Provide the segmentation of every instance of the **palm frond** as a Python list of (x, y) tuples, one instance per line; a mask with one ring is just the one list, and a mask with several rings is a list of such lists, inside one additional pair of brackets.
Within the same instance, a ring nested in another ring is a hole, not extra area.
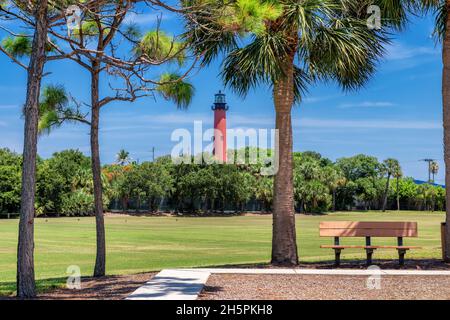
[(446, 6), (444, 2), (435, 10), (435, 26), (434, 35), (437, 41), (443, 41), (444, 38), (446, 33), (446, 29), (448, 17), (448, 11)]
[(345, 90), (355, 89), (365, 84), (376, 70), (376, 64), (378, 60), (385, 52), (384, 45), (389, 44), (389, 39), (385, 33), (369, 29), (363, 21), (356, 19), (345, 18), (332, 20), (329, 26), (323, 26), (317, 29), (312, 42), (312, 46), (307, 50), (309, 54), (307, 61), (310, 73), (319, 79), (332, 80), (336, 80)]
[(288, 54), (288, 42), (285, 37), (277, 33), (274, 34), (266, 34), (262, 36), (254, 36), (251, 42), (245, 47), (236, 49), (230, 52), (224, 61), (221, 74), (225, 84), (231, 88), (237, 93), (244, 97), (251, 88), (256, 87), (260, 81), (269, 84), (284, 76), (283, 59)]
[(168, 60), (176, 60), (180, 66), (183, 64), (186, 58), (184, 49), (184, 44), (173, 37), (168, 35), (164, 32), (159, 30), (154, 30), (146, 33), (142, 38), (138, 45), (134, 49), (135, 54), (139, 56), (145, 55), (147, 57), (153, 60), (161, 61)]
[(227, 10), (229, 6), (222, 5), (219, 1), (206, 1), (205, 5), (202, 0), (184, 0), (183, 5), (190, 8), (194, 7), (198, 9), (191, 11), (185, 21), (185, 30), (187, 30), (182, 36), (183, 40), (188, 43), (190, 48), (196, 56), (202, 56), (202, 64), (207, 65), (211, 63), (216, 58), (221, 54), (226, 54), (238, 47), (234, 31), (226, 28), (219, 22), (224, 15), (227, 15)]
[(8, 53), (12, 56), (16, 58), (24, 58), (22, 57), (27, 56), (31, 55), (32, 49), (32, 42), (31, 38), (24, 36), (19, 36), (15, 37), (9, 36), (2, 41), (2, 46), (5, 50)]
[(134, 24), (126, 26), (123, 32), (124, 35), (129, 39), (135, 42), (142, 38), (142, 34), (138, 26)]
[(308, 87), (309, 85), (313, 80), (309, 74), (302, 69), (296, 66), (294, 66), (294, 94), (296, 103), (298, 103), (302, 102), (302, 99), (304, 95), (308, 92)]
[[(254, 18), (263, 15), (255, 9), (255, 2), (270, 3), (270, 1), (258, 0), (225, 1), (189, 0), (190, 4), (206, 3), (206, 7), (194, 14), (200, 26), (188, 21), (186, 37), (197, 54), (204, 54), (204, 63), (210, 63), (214, 57), (225, 55), (221, 75), (226, 85), (242, 96), (261, 83), (272, 85), (278, 80), (286, 76), (285, 72), (287, 64), (294, 63), (295, 95), (298, 102), (309, 83), (319, 80), (335, 80), (345, 89), (355, 89), (364, 85), (375, 71), (378, 59), (384, 54), (384, 46), (389, 43), (388, 30), (401, 28), (405, 22), (408, 11), (412, 11), (413, 5), (407, 4), (402, 0), (363, 0), (359, 1), (349, 0), (284, 0), (277, 3), (282, 12), (264, 20), (264, 33), (260, 28), (250, 27)], [(367, 25), (368, 7), (373, 4), (378, 5), (385, 23), (385, 28), (381, 30), (371, 30)], [(295, 60), (291, 61), (293, 52), (297, 53)], [(259, 29), (256, 33), (250, 29)], [(228, 14), (232, 16), (222, 17)]]
[(166, 73), (161, 76), (160, 81), (161, 84), (155, 89), (166, 99), (172, 101), (181, 109), (186, 109), (191, 104), (195, 91), (193, 85), (185, 80), (182, 80), (181, 75), (174, 73)]
[(50, 134), (55, 128), (59, 128), (66, 122), (80, 122), (87, 123), (86, 115), (80, 112), (78, 108), (69, 105), (69, 96), (63, 86), (59, 85), (48, 85), (43, 88), (41, 99), (39, 106), (39, 118), (38, 129), (40, 134)]
[(49, 85), (44, 87), (42, 91), (42, 95), (40, 103), (40, 112), (44, 112), (63, 108), (67, 106), (69, 99), (67, 93), (65, 89), (62, 85)]

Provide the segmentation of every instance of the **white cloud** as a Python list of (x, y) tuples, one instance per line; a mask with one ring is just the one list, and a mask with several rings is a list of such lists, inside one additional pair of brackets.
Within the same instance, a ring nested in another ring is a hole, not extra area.
[(251, 125), (259, 127), (274, 126), (275, 122), (275, 118), (268, 117), (264, 117), (246, 116), (233, 114), (229, 116), (229, 123), (233, 126), (247, 126)]
[[(195, 121), (202, 121), (204, 127), (212, 127), (213, 123), (213, 114), (205, 113), (193, 113), (179, 112), (152, 116), (148, 115), (142, 116), (127, 116), (123, 114), (113, 115), (109, 115), (108, 119), (104, 119), (106, 125), (102, 127), (102, 131), (142, 130), (161, 129), (165, 128), (172, 131), (174, 127), (184, 127), (188, 129), (192, 128)], [(426, 120), (381, 120), (365, 119), (351, 120), (293, 117), (293, 127), (297, 129), (308, 128), (310, 129), (319, 128), (323, 130), (328, 129), (352, 128), (359, 129), (413, 129), (424, 130), (438, 130), (442, 128), (442, 124), (438, 121)], [(228, 115), (228, 128), (235, 128), (241, 127), (250, 128), (272, 128), (275, 123), (275, 117), (267, 116), (248, 116), (241, 114), (232, 113)], [(132, 124), (123, 125), (124, 117)]]
[(148, 25), (157, 23), (159, 18), (162, 21), (171, 19), (172, 15), (165, 13), (151, 13), (153, 14), (145, 13), (138, 13), (130, 12), (126, 17), (124, 21), (125, 24), (127, 24)]
[(16, 105), (0, 105), (0, 110), (11, 109), (15, 109), (19, 107)]
[[(144, 121), (155, 123), (165, 124), (169, 125), (171, 124), (175, 125), (182, 124), (192, 124), (192, 126), (195, 121), (199, 121), (203, 122), (203, 125), (213, 125), (214, 116), (212, 112), (209, 114), (199, 114), (173, 113), (165, 115), (153, 116), (148, 116), (144, 117)], [(262, 126), (273, 125), (276, 120), (269, 117), (247, 116), (244, 115), (231, 113), (227, 115), (227, 121), (230, 127), (239, 126)]]
[(342, 95), (329, 95), (327, 96), (321, 96), (307, 97), (302, 100), (302, 102), (306, 104), (315, 103), (331, 100), (337, 98), (342, 97)]
[(353, 103), (348, 103), (342, 104), (338, 107), (341, 108), (373, 108), (386, 107), (390, 107), (395, 106), (395, 104), (391, 102), (381, 101), (363, 101), (365, 102)]
[(385, 120), (372, 120), (368, 119), (352, 120), (323, 119), (308, 118), (295, 119), (294, 125), (297, 129), (302, 128), (337, 128), (372, 129), (406, 129), (429, 130), (437, 130), (442, 128), (442, 126), (439, 122), (429, 121)]
[(427, 55), (433, 55), (440, 54), (440, 51), (436, 48), (432, 46), (426, 47), (424, 46), (412, 47), (399, 43), (395, 43), (387, 48), (387, 53), (386, 60), (401, 60), (410, 59)]
[(154, 123), (169, 124), (185, 124), (194, 123), (194, 121), (211, 122), (213, 118), (212, 119), (212, 115), (209, 116), (205, 114), (193, 114), (185, 113), (179, 112), (181, 113), (173, 113), (164, 115), (150, 116), (146, 116), (143, 121), (149, 121)]

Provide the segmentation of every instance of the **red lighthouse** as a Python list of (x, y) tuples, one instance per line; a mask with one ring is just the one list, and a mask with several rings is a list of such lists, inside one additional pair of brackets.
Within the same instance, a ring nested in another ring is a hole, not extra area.
[(214, 148), (213, 153), (218, 161), (222, 163), (226, 163), (227, 159), (227, 137), (226, 133), (227, 129), (226, 120), (226, 113), (229, 108), (228, 107), (226, 101), (225, 95), (220, 90), (219, 93), (215, 95), (215, 102), (212, 108), (214, 112)]

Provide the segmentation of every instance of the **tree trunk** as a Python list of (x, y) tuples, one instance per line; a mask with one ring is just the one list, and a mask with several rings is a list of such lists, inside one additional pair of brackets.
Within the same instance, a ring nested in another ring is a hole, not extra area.
[(123, 197), (122, 200), (122, 212), (125, 213), (128, 211), (128, 199), (127, 197)]
[(333, 189), (332, 194), (332, 211), (335, 212), (336, 210), (336, 189)]
[(276, 128), (278, 131), (279, 139), (275, 139), (276, 147), (278, 151), (278, 173), (275, 175), (274, 184), (273, 219), (272, 264), (281, 265), (298, 265), (298, 256), (296, 240), (295, 214), (294, 205), (293, 164), (293, 141), (291, 117), (291, 112), (294, 101), (293, 60), (293, 54), (287, 62), (286, 68), (286, 77), (278, 81), (274, 84), (274, 101), (276, 112)]
[(434, 212), (435, 210), (435, 198), (436, 197), (432, 196), (431, 205), (431, 211)]
[(400, 204), (399, 187), (399, 181), (400, 177), (398, 175), (396, 178), (396, 195), (397, 207), (397, 211), (400, 211)]
[(386, 210), (387, 203), (388, 197), (389, 187), (390, 179), (390, 175), (388, 175), (386, 185), (383, 201), (382, 208), (382, 212), (385, 212)]
[[(446, 262), (450, 262), (450, 33), (446, 32), (443, 43), (443, 77), (442, 81), (443, 107), (444, 144), (445, 175), (446, 193), (446, 234), (444, 243), (446, 255), (445, 260)], [(446, 25), (446, 30), (450, 32), (450, 16), (448, 14)], [(447, 12), (450, 12), (450, 0), (446, 0)]]
[(17, 296), (21, 298), (31, 298), (35, 296), (34, 252), (34, 224), (35, 206), (36, 172), (37, 143), (38, 135), (38, 121), (39, 119), (38, 110), (41, 82), (46, 55), (45, 49), (47, 38), (47, 0), (41, 0), (36, 6), (35, 18), (36, 24), (28, 72), (27, 93), (25, 109), (24, 143), (21, 192), (21, 202), (18, 245), (17, 258)]
[(105, 235), (104, 218), (102, 192), (101, 167), (99, 148), (99, 119), (100, 115), (99, 94), (99, 64), (95, 62), (92, 65), (93, 72), (91, 76), (91, 156), (92, 168), (94, 187), (94, 202), (96, 222), (96, 238), (97, 242), (96, 253), (96, 259), (94, 273), (94, 277), (100, 277), (105, 276), (106, 264), (106, 256)]
[(138, 196), (136, 200), (136, 207), (135, 212), (138, 213), (140, 212), (140, 204), (141, 206), (140, 196)]

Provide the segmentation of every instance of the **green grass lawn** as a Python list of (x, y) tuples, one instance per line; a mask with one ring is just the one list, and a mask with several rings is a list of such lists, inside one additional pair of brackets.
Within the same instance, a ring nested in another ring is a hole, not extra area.
[[(179, 267), (192, 267), (247, 263), (268, 262), (270, 258), (271, 240), (271, 216), (182, 218), (166, 217), (137, 217), (115, 216), (106, 218), (107, 246), (107, 274), (125, 274)], [(40, 289), (61, 284), (65, 279), (67, 266), (78, 265), (85, 276), (92, 273), (95, 257), (95, 220), (90, 218), (78, 218), (36, 219), (35, 243), (36, 247), (35, 259), (36, 275)], [(297, 226), (299, 253), (301, 261), (308, 262), (330, 260), (334, 258), (332, 250), (319, 248), (320, 244), (332, 244), (332, 238), (319, 238), (318, 233), (318, 225), (320, 221), (329, 220), (376, 221), (417, 221), (419, 225), (419, 238), (406, 239), (404, 244), (422, 246), (423, 250), (414, 250), (407, 254), (407, 258), (440, 258), (440, 224), (445, 218), (443, 213), (393, 211), (385, 213), (371, 212), (336, 213), (317, 216), (297, 215)], [(0, 220), (0, 295), (11, 294), (15, 289), (16, 252), (17, 240), (18, 220)], [(344, 250), (343, 259), (365, 259), (364, 250)], [(396, 258), (396, 250), (378, 250), (373, 258)], [(396, 244), (396, 239), (386, 239), (374, 238), (373, 244)], [(364, 244), (364, 239), (344, 239), (343, 244)]]

